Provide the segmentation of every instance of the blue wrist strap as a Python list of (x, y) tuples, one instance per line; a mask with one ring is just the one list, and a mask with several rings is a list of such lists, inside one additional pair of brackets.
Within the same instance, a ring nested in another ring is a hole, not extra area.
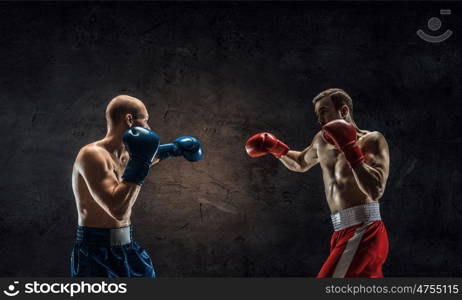
[(144, 179), (147, 175), (150, 167), (150, 165), (145, 162), (132, 158), (130, 158), (127, 165), (123, 175), (122, 178), (126, 181), (135, 183), (139, 185), (141, 185), (144, 183)]

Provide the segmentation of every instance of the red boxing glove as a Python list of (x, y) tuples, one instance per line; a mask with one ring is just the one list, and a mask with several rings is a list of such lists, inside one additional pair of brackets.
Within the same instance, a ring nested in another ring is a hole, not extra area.
[(273, 135), (264, 131), (263, 133), (259, 133), (255, 135), (248, 139), (245, 145), (246, 150), (249, 156), (255, 158), (263, 156), (270, 153), (276, 157), (279, 158), (284, 155), (289, 151), (289, 147), (285, 144), (279, 140)]
[(324, 139), (329, 143), (335, 146), (338, 150), (343, 152), (351, 168), (353, 168), (359, 164), (364, 161), (364, 155), (360, 147), (356, 143), (357, 139), (355, 126), (351, 123), (349, 123), (342, 119), (338, 119), (333, 121), (329, 122), (322, 127), (322, 131)]

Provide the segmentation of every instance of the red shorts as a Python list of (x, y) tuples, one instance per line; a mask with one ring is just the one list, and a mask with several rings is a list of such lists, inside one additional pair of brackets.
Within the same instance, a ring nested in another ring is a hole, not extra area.
[(388, 254), (388, 236), (383, 221), (377, 220), (359, 224), (334, 232), (331, 239), (331, 247), (329, 256), (323, 265), (317, 277), (318, 278), (368, 277), (371, 278), (383, 277), (382, 268)]

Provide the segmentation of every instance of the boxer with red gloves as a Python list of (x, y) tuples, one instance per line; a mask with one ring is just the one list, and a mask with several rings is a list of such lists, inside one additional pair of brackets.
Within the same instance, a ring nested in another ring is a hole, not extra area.
[(381, 219), (378, 201), (383, 195), (389, 172), (389, 152), (387, 143), (383, 135), (376, 131), (359, 130), (352, 117), (353, 103), (348, 94), (340, 89), (329, 89), (322, 92), (313, 99), (316, 114), (322, 129), (315, 135), (310, 145), (302, 151), (289, 150), (288, 146), (269, 133), (260, 133), (250, 138), (245, 145), (247, 153), (253, 158), (271, 154), (276, 157), (290, 170), (304, 173), (319, 163), (322, 170), (327, 203), (330, 209), (334, 232), (332, 236), (330, 253), (323, 265), (317, 277), (383, 277), (382, 266), (386, 259), (388, 251), (388, 238), (384, 223)]

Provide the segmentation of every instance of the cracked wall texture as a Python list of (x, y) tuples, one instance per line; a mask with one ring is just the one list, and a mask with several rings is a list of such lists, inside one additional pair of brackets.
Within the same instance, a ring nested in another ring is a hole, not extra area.
[(181, 135), (193, 135), (202, 139), (206, 159), (194, 164), (181, 159), (170, 159), (152, 169), (133, 211), (134, 236), (150, 253), (160, 277), (241, 276), (315, 276), (328, 254), (331, 227), (319, 166), (306, 173), (290, 172), (271, 156), (251, 160), (242, 146), (247, 138), (259, 131), (272, 132), (293, 148), (300, 150), (307, 146), (318, 129), (310, 100), (324, 88), (340, 87), (351, 93), (355, 106), (355, 119), (361, 128), (381, 131), (389, 142), (391, 154), (391, 173), (382, 203), (382, 213), (390, 235), (390, 254), (384, 269), (385, 276), (462, 276), (460, 225), (462, 206), (460, 199), (461, 185), (460, 153), (462, 140), (459, 117), (462, 112), (460, 19), (454, 15), (443, 18), (443, 30), (450, 26), (455, 35), (442, 44), (427, 44), (414, 34), (443, 8), (460, 9), (461, 4), (453, 2), (447, 8), (435, 3), (122, 3), (0, 3), (0, 118), (1, 122), (0, 221), (1, 257), (0, 276), (68, 276), (69, 256), (75, 234), (76, 214), (71, 185), (72, 164), (79, 148), (105, 135), (104, 109), (109, 99), (118, 94), (129, 94), (144, 100), (151, 115), (151, 125), (161, 136), (161, 142), (168, 142)]

